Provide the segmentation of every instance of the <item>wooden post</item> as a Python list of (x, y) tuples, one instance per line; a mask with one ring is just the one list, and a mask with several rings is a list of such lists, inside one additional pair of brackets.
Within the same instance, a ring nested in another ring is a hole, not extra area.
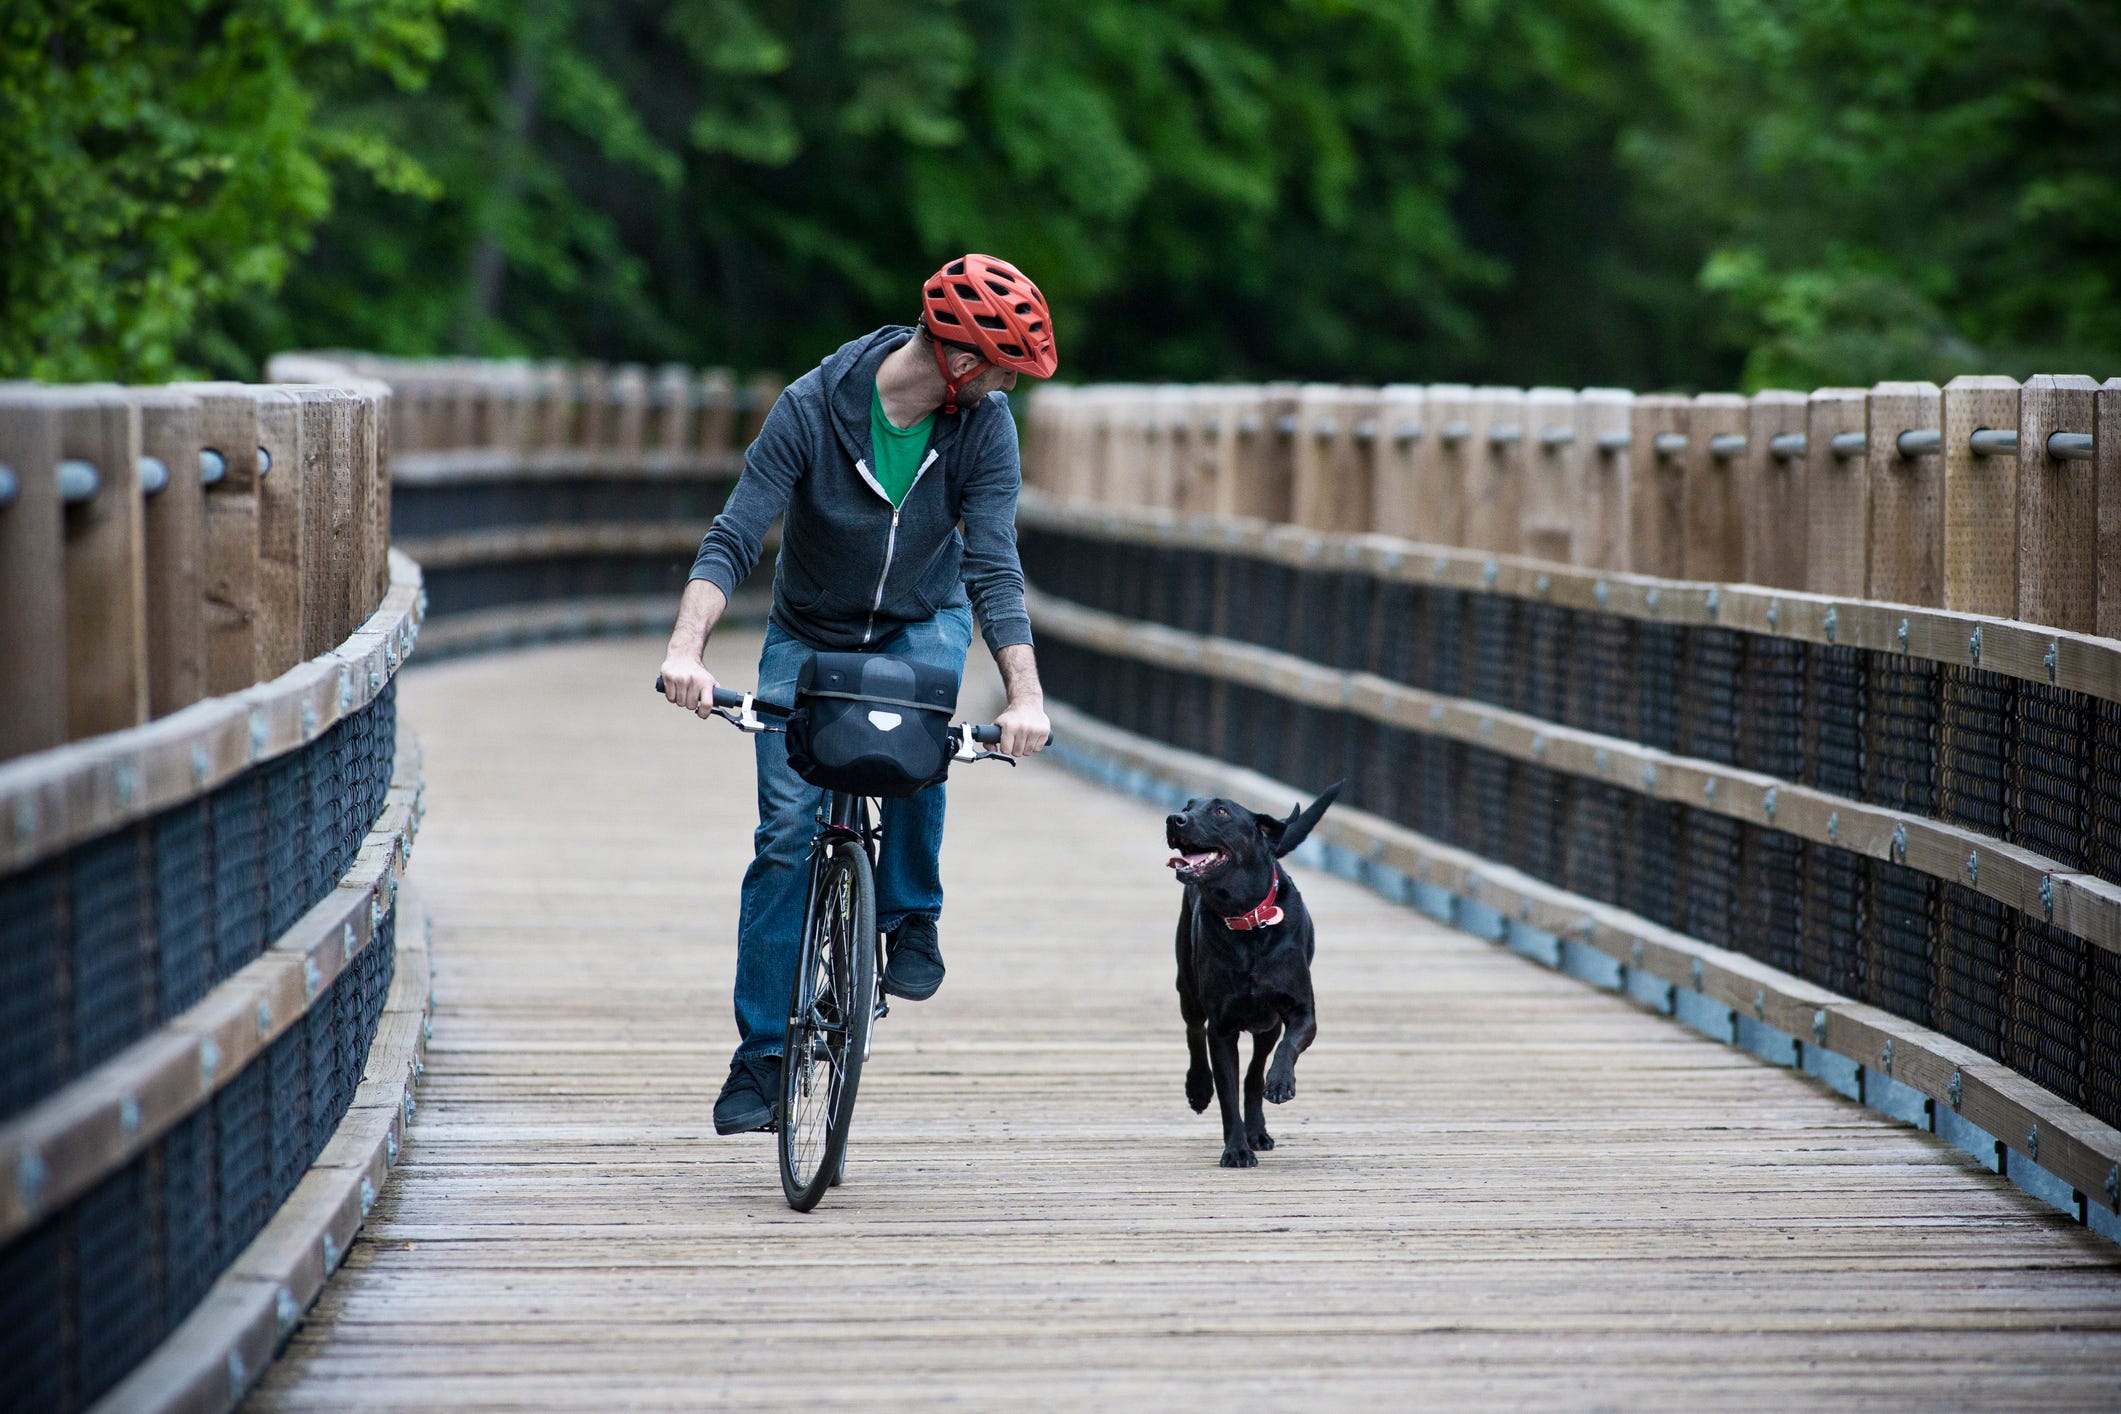
[(1630, 570), (1639, 573), (1677, 578), (1685, 575), (1685, 457), (1657, 451), (1658, 436), (1687, 434), (1692, 400), (1684, 395), (1654, 394), (1636, 398), (1630, 407)]
[(2025, 383), (2020, 400), (2017, 526), (2019, 572), (2016, 617), (2029, 622), (2079, 632), (2093, 632), (2096, 616), (2097, 483), (2092, 463), (2057, 459), (2049, 454), (2046, 443), (2051, 433), (2092, 433), (2098, 383), (2081, 375), (2037, 375)]
[(258, 654), (251, 681), (268, 681), (302, 661), (306, 546), (303, 533), (305, 486), (302, 463), (305, 405), (288, 386), (253, 388), (256, 405), (258, 446), (260, 453), (258, 488), (258, 543), (256, 643)]
[(144, 511), (139, 479), (140, 423), (138, 409), (128, 395), (116, 389), (81, 389), (65, 400), (61, 420), (61, 457), (92, 465), (99, 481), (94, 495), (65, 509), (65, 591), (69, 738), (75, 740), (141, 724), (149, 718), (149, 680), (145, 596)]
[(2100, 389), (2095, 400), (2095, 478), (2097, 489), (2097, 611), (2095, 632), (2103, 637), (2121, 638), (2121, 377), (2109, 379)]
[(1194, 385), (1168, 384), (1159, 386), (1157, 418), (1168, 441), (1172, 481), (1172, 509), (1184, 513), (1199, 513), (1212, 509), (1214, 492), (1213, 437), (1197, 414), (1198, 390)]
[(1861, 452), (1845, 457), (1834, 452), (1833, 437), (1845, 432), (1867, 437), (1867, 389), (1827, 388), (1813, 391), (1807, 400), (1805, 473), (1807, 494), (1806, 589), (1817, 593), (1861, 598), (1867, 593), (1870, 511), (1867, 455)]
[(1379, 533), (1415, 540), (1427, 538), (1428, 507), (1419, 500), (1419, 487), (1426, 482), (1422, 462), (1433, 455), (1434, 429), (1424, 425), (1428, 417), (1426, 391), (1421, 385), (1393, 384), (1380, 389), (1376, 417), (1376, 435), (1373, 445), (1369, 528)]
[(0, 462), (15, 478), (15, 500), (0, 509), (0, 761), (65, 743), (68, 717), (64, 511), (58, 477), (63, 399), (56, 391), (30, 385), (0, 386)]
[(748, 406), (745, 411), (742, 449), (747, 447), (757, 438), (786, 384), (778, 373), (760, 372), (751, 376), (745, 383), (745, 393)]
[(1940, 401), (1944, 466), (1944, 606), (1951, 610), (2008, 618), (2015, 613), (2017, 600), (2017, 458), (2007, 455), (1976, 455), (1970, 442), (1977, 430), (2015, 430), (2019, 422), (2020, 387), (2009, 377), (1984, 375), (1955, 377), (1942, 390)]
[(1587, 453), (1577, 427), (1577, 395), (1570, 389), (1537, 386), (1525, 394), (1522, 465), (1524, 469), (1519, 540), (1519, 553), (1561, 563), (1573, 563), (1576, 528), (1585, 511), (1581, 490), (1582, 468)]
[(1524, 394), (1516, 388), (1482, 387), (1473, 389), (1469, 402), (1471, 430), (1465, 444), (1464, 548), (1507, 554), (1518, 551), (1525, 457)]
[(1139, 430), (1137, 444), (1141, 460), (1140, 477), (1136, 493), (1136, 503), (1157, 510), (1174, 510), (1176, 493), (1174, 451), (1170, 428), (1164, 418), (1165, 385), (1141, 385), (1135, 390), (1132, 414)]
[(1803, 392), (1768, 390), (1755, 394), (1749, 402), (1746, 425), (1747, 447), (1740, 469), (1738, 495), (1744, 542), (1741, 575), (1745, 583), (1796, 590), (1804, 588), (1807, 513), (1805, 456), (1776, 454), (1773, 447), (1776, 437), (1804, 435), (1807, 399)]
[[(370, 612), (379, 607), (389, 591), (391, 573), (389, 561), (392, 527), (392, 455), (393, 451), (391, 407), (396, 397), (387, 383), (373, 384), (375, 403), (374, 479), (371, 500), (375, 550), (373, 562), (374, 578)], [(519, 422), (517, 448), (522, 448), (521, 438), (527, 433), (527, 422)]]
[[(347, 407), (349, 436), (347, 465), (349, 493), (346, 576), (343, 589), (345, 631), (340, 636), (340, 642), (365, 622), (381, 597), (375, 592), (378, 576), (377, 559), (388, 537), (379, 539), (376, 500), (380, 454), (377, 398), (371, 385), (359, 381), (350, 386)], [(501, 388), (488, 384), (489, 411), (499, 411)]]
[(1609, 447), (1601, 445), (1606, 436), (1631, 434), (1633, 393), (1626, 390), (1586, 387), (1577, 400), (1577, 438), (1582, 451), (1579, 486), (1582, 518), (1572, 545), (1575, 564), (1624, 572), (1631, 562), (1634, 451), (1631, 446)]
[(1221, 386), (1215, 399), (1219, 429), (1215, 511), (1220, 515), (1242, 516), (1258, 514), (1253, 508), (1254, 489), (1263, 475), (1261, 446), (1266, 430), (1262, 395), (1258, 385), (1235, 384)]
[(1466, 508), (1473, 446), (1472, 389), (1464, 384), (1431, 385), (1426, 389), (1425, 439), (1431, 442), (1431, 450), (1422, 465), (1428, 480), (1417, 484), (1417, 501), (1429, 508), (1429, 534), (1422, 538), (1438, 545), (1456, 547), (1466, 544)]
[(696, 425), (695, 386), (690, 369), (680, 364), (666, 363), (658, 369), (651, 391), (651, 404), (654, 414), (650, 443), (657, 452), (667, 455), (676, 455), (693, 450)]
[(203, 588), (203, 617), (207, 695), (218, 696), (243, 690), (259, 680), (256, 629), (259, 544), (258, 431), (257, 401), (251, 389), (235, 382), (179, 385), (196, 397), (200, 406), (199, 441), (222, 461), (222, 477), (204, 491), (205, 546)]
[(144, 388), (132, 392), (140, 411), (142, 456), (161, 464), (166, 480), (162, 490), (145, 498), (145, 603), (149, 669), (149, 713), (158, 718), (200, 700), (207, 692), (204, 601), (205, 543), (205, 490), (201, 477), (201, 405), (196, 395), (174, 388)]
[(580, 392), (580, 409), (577, 444), (590, 454), (583, 459), (586, 464), (600, 464), (606, 449), (610, 446), (614, 428), (614, 417), (609, 368), (601, 362), (587, 362), (578, 365), (576, 370)]
[(1871, 599), (1938, 608), (1944, 604), (1944, 475), (1942, 451), (1903, 456), (1899, 443), (1902, 432), (1941, 430), (1941, 394), (1936, 384), (1924, 382), (1888, 382), (1875, 385), (1869, 397), (1867, 451), (1871, 514), (1871, 541), (1866, 595)]
[(304, 660), (332, 650), (352, 631), (346, 617), (352, 514), (352, 399), (343, 389), (302, 384), (292, 391), (305, 406), (299, 439), (303, 482), (302, 525), (304, 582), (300, 657)]
[(1297, 524), (1323, 531), (1359, 531), (1367, 528), (1369, 489), (1353, 425), (1365, 415), (1361, 401), (1352, 391), (1333, 384), (1311, 384), (1302, 386), (1297, 397), (1297, 429), (1291, 445), (1292, 493), (1291, 519)]
[(703, 453), (726, 455), (732, 451), (741, 452), (743, 448), (734, 446), (736, 421), (735, 394), (734, 384), (727, 370), (716, 368), (704, 370), (699, 375), (696, 395), (700, 409), (698, 444)]
[(1255, 451), (1259, 459), (1259, 481), (1252, 491), (1254, 509), (1248, 513), (1279, 524), (1291, 521), (1293, 509), (1294, 473), (1293, 459), (1295, 436), (1285, 429), (1293, 425), (1301, 385), (1294, 382), (1277, 382), (1262, 385), (1260, 415), (1262, 426)]
[(1731, 582), (1743, 577), (1744, 531), (1739, 487), (1744, 451), (1717, 455), (1717, 437), (1745, 437), (1749, 419), (1746, 399), (1736, 394), (1700, 394), (1693, 400), (1688, 416), (1686, 449), (1682, 455), (1684, 539), (1682, 559), (1684, 577), (1696, 581)]
[(644, 447), (648, 406), (648, 383), (645, 369), (635, 364), (626, 364), (615, 370), (611, 381), (614, 415), (611, 446), (614, 460), (619, 465), (630, 469), (639, 467)]

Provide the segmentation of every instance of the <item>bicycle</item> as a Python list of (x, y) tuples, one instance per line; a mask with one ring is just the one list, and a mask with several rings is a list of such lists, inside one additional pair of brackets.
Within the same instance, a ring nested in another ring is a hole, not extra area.
[[(874, 1024), (890, 1011), (882, 987), (884, 938), (876, 928), (874, 872), (883, 830), (873, 822), (869, 797), (827, 789), (818, 814), (819, 829), (812, 842), (802, 941), (789, 1007), (780, 1100), (774, 1119), (783, 1193), (792, 1209), (807, 1213), (841, 1180), (860, 1074), (871, 1050)], [(763, 720), (760, 714), (785, 722), (795, 709), (717, 686), (711, 712), (749, 734), (786, 730)], [(1013, 756), (978, 748), (1001, 740), (995, 725), (953, 724), (948, 730), (952, 761), (998, 760), (1015, 765)]]

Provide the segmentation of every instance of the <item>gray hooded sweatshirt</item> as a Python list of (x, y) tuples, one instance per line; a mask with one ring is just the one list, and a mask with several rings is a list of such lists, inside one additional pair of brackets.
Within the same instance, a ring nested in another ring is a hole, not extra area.
[(739, 482), (702, 542), (690, 578), (708, 580), (729, 595), (757, 564), (764, 535), (776, 515), (786, 514), (773, 587), (772, 618), (783, 630), (816, 649), (860, 649), (880, 640), (901, 624), (932, 618), (939, 609), (972, 604), (990, 650), (1032, 642), (1014, 526), (1021, 477), (1016, 430), (1004, 394), (997, 392), (951, 417), (938, 413), (922, 468), (897, 510), (871, 474), (870, 414), (877, 371), (885, 357), (912, 337), (912, 328), (892, 325), (846, 344), (783, 391), (749, 450)]

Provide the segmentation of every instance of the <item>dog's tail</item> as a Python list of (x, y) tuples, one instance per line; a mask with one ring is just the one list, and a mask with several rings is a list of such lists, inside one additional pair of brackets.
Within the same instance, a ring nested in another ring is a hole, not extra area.
[(1329, 787), (1308, 807), (1300, 808), (1284, 821), (1268, 822), (1275, 828), (1269, 832), (1274, 854), (1277, 858), (1286, 856), (1302, 844), (1337, 797), (1345, 781), (1337, 781)]

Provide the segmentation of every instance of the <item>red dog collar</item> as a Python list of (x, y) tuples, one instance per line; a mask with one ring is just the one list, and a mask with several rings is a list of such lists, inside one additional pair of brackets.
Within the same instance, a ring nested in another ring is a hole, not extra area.
[(1277, 870), (1271, 883), (1269, 892), (1264, 901), (1249, 912), (1235, 917), (1226, 917), (1222, 920), (1228, 928), (1237, 931), (1247, 931), (1278, 924), (1283, 921), (1284, 912), (1276, 906), (1279, 884), (1279, 874)]

